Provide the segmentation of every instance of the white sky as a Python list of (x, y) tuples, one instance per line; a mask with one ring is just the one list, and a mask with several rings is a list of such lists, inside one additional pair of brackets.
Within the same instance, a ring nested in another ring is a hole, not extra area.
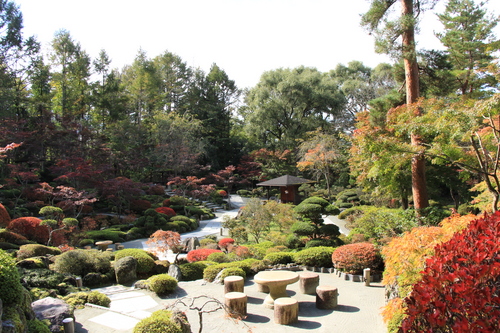
[[(338, 63), (346, 65), (349, 61), (358, 60), (371, 68), (382, 62), (391, 62), (387, 56), (375, 54), (373, 38), (359, 26), (360, 17), (369, 7), (369, 0), (143, 0), (139, 1), (121, 0), (14, 0), (20, 7), (24, 17), (24, 36), (35, 35), (47, 51), (56, 31), (63, 29), (68, 30), (72, 36), (93, 59), (104, 49), (112, 60), (112, 68), (119, 68), (132, 63), (141, 47), (151, 59), (167, 51), (177, 54), (191, 67), (198, 67), (207, 72), (215, 62), (240, 88), (255, 86), (263, 72), (283, 67), (310, 66), (324, 72), (334, 69)], [(433, 13), (426, 12), (421, 33), (417, 38), (421, 47), (438, 49), (440, 44), (433, 34), (433, 30), (441, 30), (441, 24), (437, 23)], [(488, 7), (500, 15), (500, 0), (492, 0)], [(496, 27), (496, 36), (500, 35), (500, 27)]]

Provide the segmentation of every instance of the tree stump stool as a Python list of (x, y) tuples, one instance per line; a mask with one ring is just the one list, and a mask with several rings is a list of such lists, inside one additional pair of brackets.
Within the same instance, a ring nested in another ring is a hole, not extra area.
[(282, 297), (274, 300), (274, 322), (278, 324), (285, 325), (293, 324), (298, 321), (298, 312), (299, 306), (297, 300), (289, 297)]
[(241, 292), (229, 292), (224, 295), (226, 308), (230, 317), (238, 319), (246, 317), (247, 313), (247, 295)]
[(338, 291), (335, 287), (328, 285), (321, 285), (316, 288), (316, 307), (319, 309), (331, 309), (335, 308), (338, 304)]
[(241, 292), (241, 294), (244, 290), (244, 281), (243, 277), (239, 276), (229, 276), (224, 278), (224, 294), (231, 292)]
[(316, 291), (316, 287), (320, 286), (319, 285), (319, 274), (310, 272), (304, 272), (299, 275), (299, 285), (301, 294), (315, 295)]

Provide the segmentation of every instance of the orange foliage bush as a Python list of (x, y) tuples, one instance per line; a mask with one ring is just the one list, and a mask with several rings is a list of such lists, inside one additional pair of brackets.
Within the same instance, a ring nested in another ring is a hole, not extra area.
[(8, 225), (11, 220), (10, 216), (5, 207), (0, 203), (0, 227), (5, 227)]
[(39, 243), (46, 244), (48, 240), (49, 236), (49, 228), (44, 225), (40, 225), (41, 219), (34, 217), (23, 217), (12, 220), (8, 225), (7, 229), (14, 232), (26, 237), (27, 239), (35, 241)]
[(214, 249), (210, 249), (202, 248), (203, 249), (198, 249), (190, 251), (185, 258), (189, 261), (187, 262), (205, 261), (209, 255), (215, 252), (222, 252), (222, 251)]
[(373, 244), (366, 242), (364, 243), (357, 243), (340, 246), (332, 253), (332, 262), (337, 269), (349, 274), (362, 274), (364, 268), (376, 269), (380, 263), (378, 251)]
[[(385, 260), (385, 268), (383, 282), (384, 285), (398, 285), (399, 298), (405, 298), (412, 290), (414, 285), (422, 279), (422, 272), (425, 267), (426, 258), (427, 259), (434, 255), (436, 245), (440, 244), (449, 240), (457, 232), (465, 228), (473, 220), (478, 217), (472, 214), (461, 216), (457, 214), (443, 220), (438, 227), (417, 227), (399, 237), (393, 238), (391, 242), (381, 250)], [(388, 321), (390, 327), (398, 327), (403, 317), (400, 313), (404, 312), (402, 302), (398, 300), (388, 303), (383, 311), (384, 315), (384, 319)]]

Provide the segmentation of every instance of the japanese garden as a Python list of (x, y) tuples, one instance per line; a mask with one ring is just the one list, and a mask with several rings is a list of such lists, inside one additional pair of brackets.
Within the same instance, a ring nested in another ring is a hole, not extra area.
[[(242, 89), (215, 62), (208, 72), (191, 66), (172, 50), (151, 57), (141, 48), (132, 64), (112, 69), (110, 57), (104, 48), (94, 60), (68, 30), (58, 30), (49, 46), (23, 33), (23, 15), (15, 0), (0, 1), (0, 332), (76, 332), (66, 319), (78, 324), (77, 312), (92, 305), (103, 311), (116, 299), (101, 291), (122, 286), (153, 295), (158, 304), (171, 304), (135, 321), (129, 332), (201, 332), (208, 315), (217, 310), (253, 332), (265, 331), (257, 323), (284, 325), (299, 331), (321, 327), (313, 319), (317, 310), (326, 321), (337, 312), (365, 312), (361, 306), (346, 303), (340, 279), (360, 290), (374, 282), (369, 292), (384, 297), (378, 315), (386, 332), (497, 332), (500, 309), (500, 39), (493, 33), (500, 16), (486, 9), (480, 0), (443, 0), (443, 12), (434, 10), (438, 0), (370, 0), (370, 9), (361, 15), (359, 24), (374, 36), (376, 52), (390, 55), (393, 62), (370, 67), (354, 59), (324, 72), (313, 67), (279, 68), (265, 71), (256, 86)], [(419, 21), (423, 13), (437, 15), (441, 26), (436, 34), (442, 49), (417, 49)], [(48, 300), (67, 309), (57, 318), (40, 317), (35, 306)], [(194, 284), (219, 287), (221, 297), (189, 293)], [(213, 310), (188, 304), (187, 297), (206, 297)], [(195, 323), (175, 306), (197, 311)], [(298, 281), (301, 289), (285, 290)], [(80, 322), (80, 332), (91, 332)]]

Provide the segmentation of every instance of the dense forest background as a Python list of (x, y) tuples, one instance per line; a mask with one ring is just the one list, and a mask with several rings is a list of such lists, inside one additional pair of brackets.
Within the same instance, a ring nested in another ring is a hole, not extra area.
[[(165, 184), (175, 177), (193, 176), (214, 182), (207, 176), (230, 172), (221, 185), (231, 184), (231, 189), (252, 188), (259, 181), (286, 174), (298, 175), (317, 181), (316, 186), (302, 189), (331, 198), (346, 187), (356, 187), (368, 194), (366, 201), (375, 204), (408, 207), (412, 204), (412, 157), (419, 154), (426, 165), (427, 186), (431, 204), (495, 208), (498, 198), (499, 85), (498, 52), (500, 44), (492, 32), (500, 19), (470, 0), (450, 0), (439, 18), (443, 27), (437, 34), (445, 50), (421, 50), (413, 55), (418, 62), (419, 99), (407, 104), (406, 51), (395, 45), (406, 23), (378, 26), (389, 6), (381, 11), (376, 0), (361, 23), (377, 34), (377, 50), (393, 55), (395, 62), (370, 68), (357, 61), (337, 65), (328, 73), (310, 67), (280, 68), (263, 73), (257, 86), (242, 91), (216, 63), (207, 72), (191, 67), (171, 50), (150, 58), (140, 49), (133, 63), (120, 69), (110, 69), (110, 58), (103, 49), (97, 59), (91, 59), (83, 46), (64, 30), (56, 32), (48, 52), (44, 53), (35, 38), (22, 35), (22, 14), (14, 2), (2, 0), (0, 45), (0, 147), (7, 147), (0, 161), (0, 182), (4, 196), (24, 198), (41, 183), (67, 186), (101, 195), (114, 186), (125, 186), (123, 181)], [(418, 11), (426, 9), (416, 1), (412, 20), (418, 18)], [(15, 205), (10, 208), (13, 216), (27, 215)], [(416, 134), (420, 140), (418, 146), (411, 143)]]

